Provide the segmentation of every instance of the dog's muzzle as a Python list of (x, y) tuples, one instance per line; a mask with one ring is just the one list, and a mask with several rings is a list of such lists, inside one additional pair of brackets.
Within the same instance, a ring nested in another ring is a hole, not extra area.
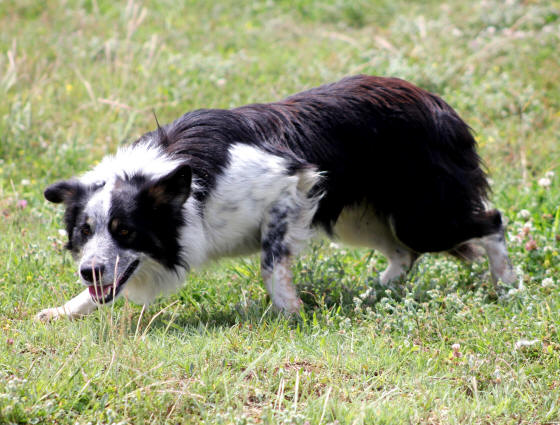
[(95, 302), (101, 304), (105, 304), (110, 302), (117, 297), (117, 296), (123, 288), (138, 266), (140, 262), (139, 260), (134, 260), (114, 283), (109, 285), (93, 284), (88, 287), (90, 295)]

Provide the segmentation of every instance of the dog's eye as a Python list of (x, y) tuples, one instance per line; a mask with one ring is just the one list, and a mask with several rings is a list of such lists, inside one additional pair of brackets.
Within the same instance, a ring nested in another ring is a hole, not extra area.
[(86, 223), (81, 226), (80, 230), (83, 236), (90, 236), (92, 232), (91, 230), (91, 226), (88, 224)]
[(124, 237), (128, 236), (130, 232), (129, 231), (129, 230), (125, 228), (122, 228), (118, 230), (118, 235)]

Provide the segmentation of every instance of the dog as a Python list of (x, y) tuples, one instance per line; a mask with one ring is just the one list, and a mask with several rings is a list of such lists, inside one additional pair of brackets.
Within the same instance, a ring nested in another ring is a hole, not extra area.
[(43, 193), (48, 201), (66, 205), (64, 219), (68, 236), (67, 247), (79, 263), (78, 274), (86, 289), (62, 306), (41, 311), (37, 317), (45, 321), (64, 316), (73, 318), (85, 315), (123, 295), (136, 303), (145, 304), (180, 287), (190, 269), (221, 257), (261, 252), (261, 274), (273, 305), (283, 312), (296, 313), (303, 305), (292, 282), (291, 261), (307, 240), (320, 230), (340, 242), (379, 250), (388, 259), (388, 266), (379, 278), (383, 285), (403, 277), (422, 253), (444, 252), (469, 261), (486, 251), (493, 280), (513, 284), (516, 278), (507, 253), (501, 212), (486, 207), (490, 188), (469, 127), (450, 106), (439, 97), (400, 79), (358, 75), (296, 94), (276, 103), (247, 105), (229, 110), (203, 109), (190, 112), (171, 123), (142, 136), (131, 145), (106, 158), (82, 177), (53, 183)]

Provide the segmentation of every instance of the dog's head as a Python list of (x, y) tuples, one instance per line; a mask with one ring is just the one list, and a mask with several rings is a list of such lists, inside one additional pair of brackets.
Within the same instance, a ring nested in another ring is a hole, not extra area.
[(177, 268), (185, 268), (180, 245), (180, 229), (185, 223), (183, 207), (190, 193), (192, 173), (189, 165), (178, 165), (171, 171), (157, 177), (137, 173), (130, 175), (111, 174), (108, 179), (91, 182), (91, 178), (61, 181), (48, 186), (44, 193), (46, 200), (56, 203), (63, 203), (66, 208), (64, 217), (68, 238), (67, 247), (79, 264), (78, 270), (82, 283), (89, 287), (90, 294), (98, 303), (108, 303), (118, 296), (127, 284), (143, 284), (134, 280), (154, 280), (154, 274), (174, 273)]

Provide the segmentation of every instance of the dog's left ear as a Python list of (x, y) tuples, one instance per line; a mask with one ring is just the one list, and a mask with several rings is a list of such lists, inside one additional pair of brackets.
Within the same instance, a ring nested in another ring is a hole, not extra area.
[(145, 195), (155, 206), (170, 204), (177, 207), (181, 207), (189, 197), (191, 189), (192, 171), (190, 165), (180, 165), (169, 174), (147, 184), (147, 186), (143, 191)]

